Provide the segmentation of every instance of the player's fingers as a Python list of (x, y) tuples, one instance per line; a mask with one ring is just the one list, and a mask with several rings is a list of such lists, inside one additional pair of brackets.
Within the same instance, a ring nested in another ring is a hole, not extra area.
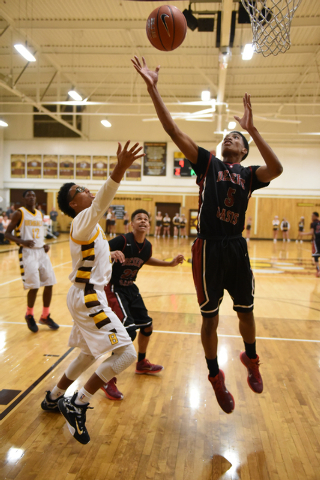
[(234, 116), (234, 118), (239, 124), (240, 122), (240, 117), (236, 116)]
[(144, 57), (142, 55), (143, 66), (146, 67), (147, 67), (146, 61)]
[(138, 142), (134, 144), (129, 151), (130, 153), (134, 152), (134, 151), (137, 147), (139, 144)]
[(117, 154), (118, 156), (121, 152), (122, 146), (121, 148), (121, 144), (119, 141), (118, 144)]
[(130, 140), (128, 140), (125, 145), (123, 149), (123, 152), (127, 152), (127, 149), (130, 143)]
[(158, 65), (155, 70), (156, 73), (158, 73), (160, 69), (160, 65)]
[(141, 146), (133, 152), (133, 155), (135, 155), (139, 153), (143, 147)]
[(134, 57), (138, 66), (141, 68), (141, 64), (139, 59), (137, 55), (134, 56)]

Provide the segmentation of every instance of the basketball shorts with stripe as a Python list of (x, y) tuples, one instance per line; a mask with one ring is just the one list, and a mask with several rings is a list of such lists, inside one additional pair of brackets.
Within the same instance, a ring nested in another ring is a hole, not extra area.
[(152, 319), (149, 315), (139, 291), (138, 287), (134, 284), (129, 286), (124, 287), (108, 284), (105, 288), (107, 299), (109, 305), (123, 323), (127, 331), (137, 330), (142, 327), (147, 327), (152, 325)]
[(108, 305), (104, 289), (94, 289), (90, 284), (83, 288), (72, 285), (67, 296), (67, 304), (74, 322), (69, 339), (69, 346), (80, 348), (83, 353), (91, 355), (96, 358), (114, 350), (132, 343), (130, 338), (126, 330), (117, 316)]
[(24, 290), (37, 289), (44, 286), (51, 286), (57, 283), (54, 271), (48, 254), (44, 250), (44, 248), (33, 248), (19, 247), (19, 260), (21, 276), (23, 283)]
[(205, 317), (210, 318), (216, 316), (219, 312), (219, 306), (222, 301), (225, 289), (227, 290), (233, 301), (233, 309), (238, 312), (243, 312), (245, 313), (253, 311), (254, 297), (254, 277), (251, 268), (247, 248), (247, 243), (245, 239), (241, 237), (236, 239), (219, 241), (211, 239), (205, 239), (197, 238), (193, 244), (192, 249), (192, 268), (194, 281), (201, 313)]

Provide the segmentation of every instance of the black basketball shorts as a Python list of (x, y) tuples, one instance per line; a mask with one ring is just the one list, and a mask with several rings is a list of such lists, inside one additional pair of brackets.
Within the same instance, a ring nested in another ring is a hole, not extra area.
[(312, 257), (314, 258), (315, 262), (319, 262), (320, 252), (320, 240), (313, 240), (312, 245)]
[(128, 332), (134, 330), (152, 325), (152, 318), (148, 316), (148, 312), (141, 296), (138, 288), (135, 284), (125, 287), (108, 284), (105, 289), (109, 307), (114, 311), (125, 327)]
[(253, 311), (254, 301), (254, 277), (251, 268), (247, 248), (247, 243), (245, 239), (242, 237), (230, 240), (196, 239), (192, 247), (192, 264), (193, 276), (200, 308), (202, 316), (209, 318), (216, 316), (219, 312), (219, 306), (223, 298), (224, 290), (228, 291), (233, 301), (233, 310), (245, 313)]

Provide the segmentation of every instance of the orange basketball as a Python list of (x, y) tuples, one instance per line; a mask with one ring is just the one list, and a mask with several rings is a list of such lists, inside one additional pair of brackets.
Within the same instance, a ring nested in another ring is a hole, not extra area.
[(146, 30), (147, 36), (151, 44), (157, 49), (163, 51), (172, 51), (181, 45), (185, 38), (187, 31), (187, 23), (185, 18), (181, 11), (174, 6), (164, 5), (156, 9), (149, 15), (146, 26)]

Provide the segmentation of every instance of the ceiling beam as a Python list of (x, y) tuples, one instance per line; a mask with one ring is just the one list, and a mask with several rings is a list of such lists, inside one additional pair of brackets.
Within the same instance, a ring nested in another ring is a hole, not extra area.
[[(146, 19), (129, 20), (125, 19), (121, 20), (98, 19), (76, 19), (71, 20), (67, 19), (63, 20), (46, 19), (34, 20), (27, 20), (23, 19), (19, 20), (19, 29), (42, 30), (94, 30), (145, 30), (146, 26)], [(292, 23), (291, 28), (302, 28), (316, 27), (320, 26), (320, 16), (316, 16), (312, 17), (294, 17)], [(7, 22), (3, 20), (0, 20), (0, 30), (6, 28)], [(241, 24), (241, 29), (250, 29), (252, 25), (248, 24)], [(231, 0), (231, 11), (234, 10)], [(196, 10), (193, 15), (197, 15)]]

